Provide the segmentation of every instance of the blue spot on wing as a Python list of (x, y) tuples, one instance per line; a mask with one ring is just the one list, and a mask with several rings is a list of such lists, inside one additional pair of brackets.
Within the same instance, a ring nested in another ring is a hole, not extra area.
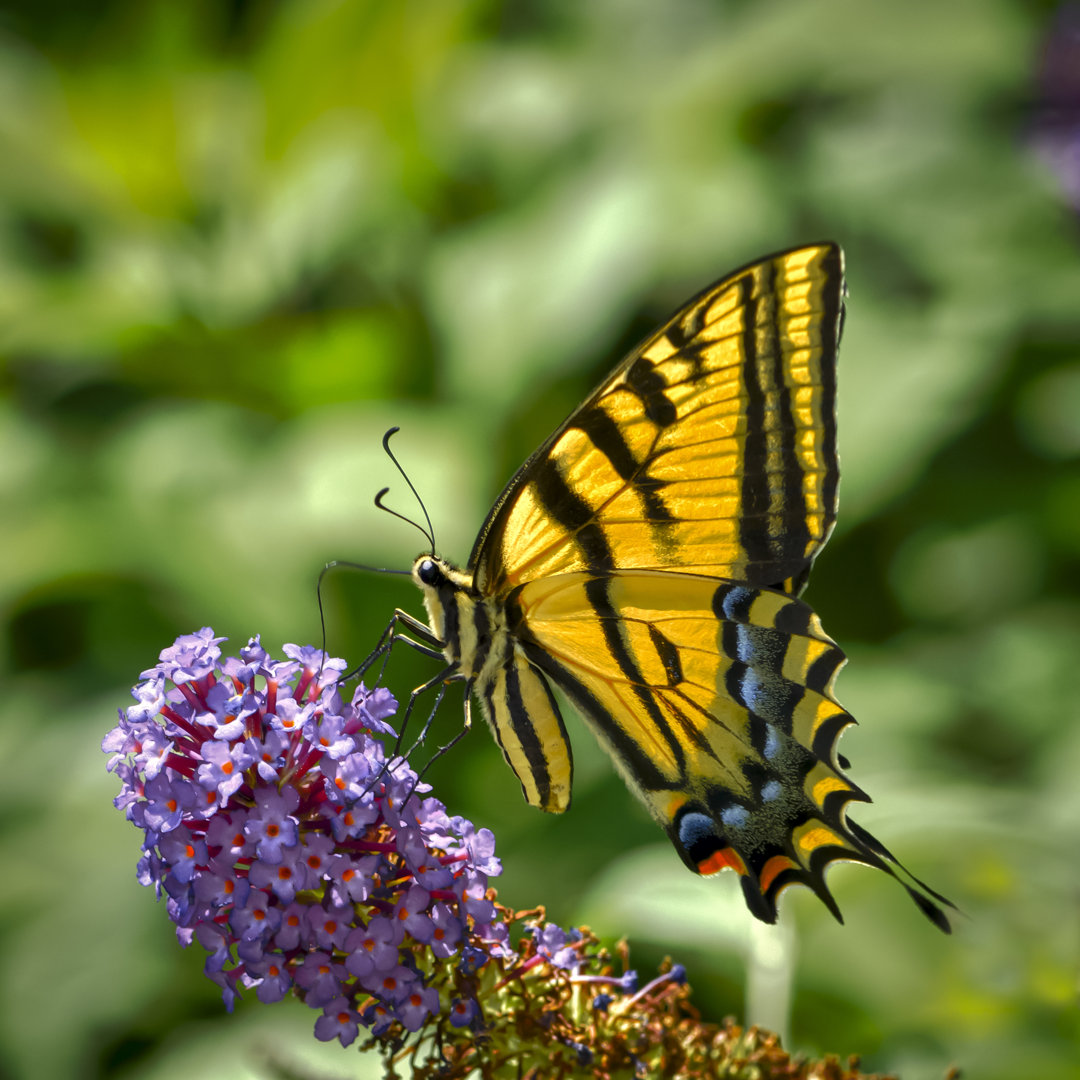
[(771, 759), (779, 753), (781, 746), (778, 732), (773, 727), (769, 727), (766, 736), (765, 744), (763, 750), (763, 756), (767, 759)]
[(753, 590), (737, 586), (729, 586), (724, 588), (720, 598), (723, 617), (736, 623), (747, 623), (749, 615), (749, 609), (757, 593)]

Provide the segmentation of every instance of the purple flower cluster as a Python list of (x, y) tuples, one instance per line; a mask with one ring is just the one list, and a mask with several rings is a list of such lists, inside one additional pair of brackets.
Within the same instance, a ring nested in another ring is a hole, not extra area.
[[(397, 708), (387, 689), (366, 690), (361, 684), (348, 702), (337, 684), (346, 664), (309, 647), (285, 646), (286, 661), (272, 661), (255, 636), (237, 657), (221, 658), (220, 639), (207, 629), (178, 638), (132, 692), (135, 700), (101, 744), (123, 785), (115, 803), (145, 835), (137, 878), (163, 895), (182, 944), (197, 940), (209, 953), (205, 969), (231, 1008), (240, 988), (253, 988), (259, 1000), (270, 1003), (292, 993), (322, 1012), (314, 1027), (319, 1039), (352, 1043), (362, 1024), (376, 1037), (392, 1028), (417, 1031), (435, 1014), (444, 1013), (455, 1027), (476, 1026), (481, 1020), (473, 976), (492, 958), (511, 959), (508, 926), (489, 896), (488, 878), (500, 873), (492, 832), (447, 814), (442, 802), (416, 794), (430, 790), (402, 758), (388, 758), (378, 735), (394, 734), (386, 720)], [(579, 961), (557, 928), (548, 928), (545, 953), (570, 968)]]

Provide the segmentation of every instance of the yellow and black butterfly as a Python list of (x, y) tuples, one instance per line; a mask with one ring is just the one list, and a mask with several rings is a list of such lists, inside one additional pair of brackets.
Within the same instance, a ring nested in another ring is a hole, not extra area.
[(822, 243), (778, 253), (742, 268), (703, 290), (630, 354), (523, 465), (496, 501), (463, 570), (429, 551), (415, 559), (411, 576), (423, 592), (429, 626), (398, 610), (394, 617), (450, 664), (437, 681), (462, 680), (481, 708), (529, 803), (552, 813), (569, 807), (573, 756), (552, 686), (572, 701), (692, 872), (737, 871), (752, 914), (775, 922), (777, 896), (788, 884), (804, 883), (841, 919), (823, 874), (833, 860), (859, 860), (897, 877), (930, 920), (948, 932), (947, 900), (902, 870), (886, 848), (846, 816), (847, 804), (870, 798), (846, 777), (835, 743), (853, 719), (833, 698), (833, 681), (845, 657), (798, 594), (834, 525), (837, 495), (835, 364), (844, 311), (843, 258), (836, 244)]

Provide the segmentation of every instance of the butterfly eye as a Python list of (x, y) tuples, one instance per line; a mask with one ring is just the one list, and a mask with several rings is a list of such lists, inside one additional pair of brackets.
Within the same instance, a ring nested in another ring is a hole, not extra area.
[(436, 584), (439, 580), (441, 576), (438, 566), (432, 559), (425, 559), (419, 563), (417, 570), (417, 575), (423, 584), (431, 586)]

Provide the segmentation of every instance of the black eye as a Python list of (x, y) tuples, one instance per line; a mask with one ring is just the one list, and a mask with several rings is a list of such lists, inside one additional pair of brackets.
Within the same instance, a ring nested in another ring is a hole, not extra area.
[(427, 585), (434, 585), (440, 579), (441, 575), (437, 565), (432, 559), (424, 559), (417, 568), (417, 575), (422, 582)]

